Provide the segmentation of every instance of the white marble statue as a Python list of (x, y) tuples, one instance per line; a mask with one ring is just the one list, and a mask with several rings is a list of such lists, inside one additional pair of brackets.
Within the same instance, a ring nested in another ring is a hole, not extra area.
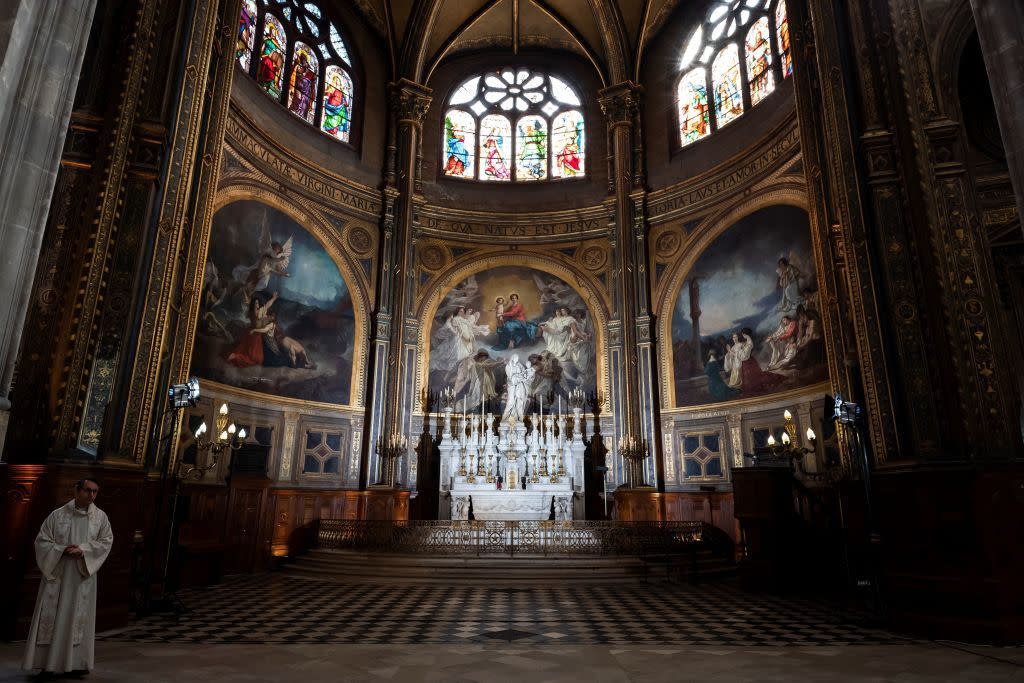
[(518, 354), (513, 354), (506, 365), (506, 377), (507, 397), (505, 410), (502, 417), (502, 422), (508, 422), (510, 419), (517, 423), (522, 422), (526, 409), (530, 383), (532, 382), (535, 372), (534, 368), (526, 366), (519, 362)]

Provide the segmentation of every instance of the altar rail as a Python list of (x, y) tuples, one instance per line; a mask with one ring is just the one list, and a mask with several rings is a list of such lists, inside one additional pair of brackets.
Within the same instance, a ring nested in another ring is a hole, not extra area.
[(379, 521), (320, 519), (315, 542), (320, 549), (348, 549), (404, 553), (444, 555), (622, 555), (647, 556), (677, 554), (706, 548), (724, 557), (731, 555), (731, 541), (725, 533), (713, 526), (700, 521), (655, 522), (561, 521)]

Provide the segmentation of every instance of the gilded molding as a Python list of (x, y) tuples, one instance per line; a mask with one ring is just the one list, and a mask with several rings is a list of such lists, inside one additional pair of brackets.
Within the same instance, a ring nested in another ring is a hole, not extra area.
[(800, 152), (800, 132), (795, 117), (791, 117), (763, 139), (771, 144), (757, 145), (737, 156), (724, 161), (706, 173), (670, 187), (653, 191), (647, 195), (648, 223), (655, 225), (677, 219), (703, 209), (715, 206), (724, 199), (745, 189), (771, 175)]
[[(275, 144), (273, 136), (261, 129), (236, 105), (232, 103), (226, 126), (226, 138), (232, 150), (255, 171), (297, 191), (333, 205), (341, 204), (363, 220), (376, 224), (380, 219), (383, 206), (380, 191), (354, 182), (342, 176), (314, 164)], [(226, 176), (221, 182), (227, 182), (231, 176)]]
[(493, 244), (495, 238), (501, 238), (503, 244), (514, 243), (538, 243), (573, 242), (601, 237), (606, 234), (609, 218), (608, 207), (603, 204), (581, 209), (553, 212), (509, 213), (505, 214), (486, 211), (470, 211), (430, 205), (423, 206), (418, 216), (421, 231), (424, 235), (457, 240), (472, 243)]
[(143, 0), (139, 6), (131, 33), (132, 43), (127, 50), (128, 61), (124, 83), (114, 118), (115, 123), (104, 173), (103, 187), (99, 194), (100, 202), (91, 240), (90, 260), (78, 293), (71, 328), (78, 331), (73, 338), (73, 346), (65, 362), (62, 381), (63, 391), (59, 393), (55, 445), (59, 449), (70, 446), (74, 442), (84, 404), (82, 399), (89, 383), (87, 368), (95, 341), (93, 336), (107, 283), (108, 253), (116, 232), (124, 195), (124, 182), (133, 140), (133, 130), (152, 49), (150, 43), (159, 3), (154, 0)]

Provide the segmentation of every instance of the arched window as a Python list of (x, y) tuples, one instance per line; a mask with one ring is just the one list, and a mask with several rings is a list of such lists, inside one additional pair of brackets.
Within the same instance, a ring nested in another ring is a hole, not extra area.
[(236, 58), (240, 67), (253, 78), (263, 90), (297, 116), (332, 137), (347, 142), (350, 136), (354, 98), (352, 63), (347, 47), (336, 24), (327, 19), (317, 3), (306, 0), (243, 0), (239, 19)]
[(469, 78), (457, 87), (449, 98), (443, 122), (441, 157), (442, 173), (446, 176), (484, 181), (534, 181), (585, 176), (585, 122), (578, 93), (563, 80), (553, 75), (524, 68), (506, 68)]
[(785, 0), (714, 0), (705, 19), (688, 38), (684, 46), (676, 88), (678, 129), (680, 145), (687, 146), (740, 117), (747, 109), (758, 104), (774, 91), (777, 83), (793, 73)]

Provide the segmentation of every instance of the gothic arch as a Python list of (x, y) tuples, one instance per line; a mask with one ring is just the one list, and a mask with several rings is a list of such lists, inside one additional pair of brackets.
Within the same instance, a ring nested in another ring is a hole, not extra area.
[[(257, 181), (247, 180), (218, 190), (211, 215), (215, 215), (221, 208), (238, 201), (249, 200), (257, 201), (280, 211), (297, 222), (320, 242), (337, 266), (351, 293), (355, 317), (355, 334), (349, 402), (347, 408), (362, 408), (365, 403), (365, 390), (368, 329), (371, 307), (364, 280), (358, 276), (359, 268), (351, 259), (342, 241), (342, 234), (325, 220), (320, 212), (300, 200), (293, 202), (285, 202), (279, 191)], [(290, 399), (277, 398), (285, 403)], [(207, 231), (212, 230), (212, 221)], [(207, 257), (204, 253), (204, 263)]]
[[(709, 216), (694, 229), (694, 236), (678, 251), (681, 255), (672, 268), (672, 273), (667, 279), (654, 308), (657, 312), (657, 336), (659, 340), (660, 366), (662, 380), (661, 393), (662, 412), (678, 408), (672, 385), (667, 379), (675, 376), (672, 342), (672, 316), (675, 299), (684, 279), (697, 260), (712, 243), (738, 221), (762, 209), (778, 205), (787, 205), (799, 208), (809, 213), (809, 205), (805, 189), (795, 187), (776, 187), (765, 191), (751, 198), (743, 199), (736, 203), (723, 214)], [(819, 246), (812, 236), (812, 242), (816, 267), (820, 269)]]
[(595, 341), (595, 353), (597, 365), (597, 385), (600, 392), (608, 396), (607, 333), (609, 312), (596, 284), (590, 279), (555, 259), (545, 255), (529, 252), (482, 255), (442, 271), (422, 294), (419, 306), (414, 314), (420, 322), (417, 339), (419, 348), (416, 391), (427, 385), (430, 351), (430, 327), (441, 302), (450, 289), (465, 278), (492, 268), (504, 266), (522, 266), (537, 269), (560, 278), (577, 289), (584, 297), (588, 312), (594, 321)]

